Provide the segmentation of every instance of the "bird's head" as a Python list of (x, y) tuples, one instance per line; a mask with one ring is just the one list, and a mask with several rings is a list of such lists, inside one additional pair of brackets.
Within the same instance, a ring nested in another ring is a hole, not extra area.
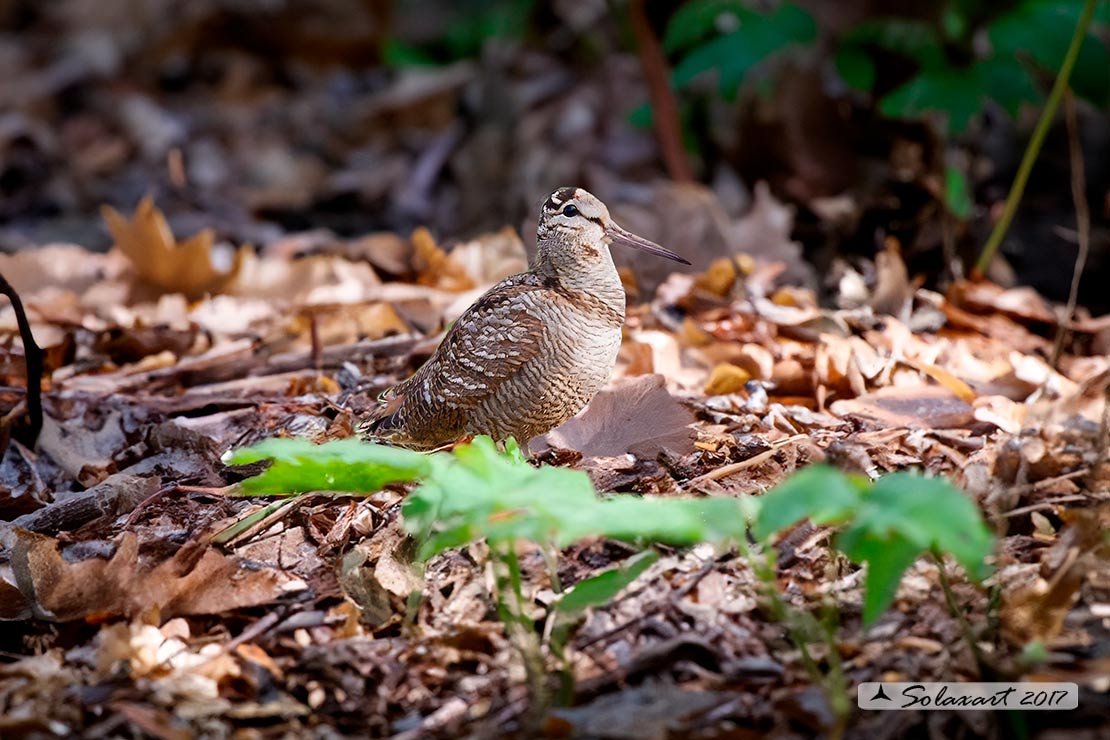
[(610, 244), (620, 244), (685, 264), (690, 264), (686, 259), (655, 243), (621, 228), (611, 217), (605, 203), (582, 188), (564, 187), (553, 192), (542, 206), (538, 229), (538, 237), (541, 253), (546, 251), (549, 257), (558, 260), (567, 259), (588, 263), (600, 259), (612, 263), (607, 251)]

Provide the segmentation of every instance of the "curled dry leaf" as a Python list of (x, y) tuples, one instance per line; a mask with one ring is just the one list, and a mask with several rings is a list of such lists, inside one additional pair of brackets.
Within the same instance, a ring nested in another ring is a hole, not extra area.
[(892, 315), (904, 320), (908, 318), (914, 292), (914, 287), (911, 283), (908, 272), (897, 241), (890, 237), (881, 251), (876, 254), (875, 259), (876, 280), (873, 292), (868, 303), (876, 313)]
[(242, 247), (236, 253), (229, 271), (219, 271), (213, 263), (214, 232), (210, 229), (204, 229), (183, 242), (176, 241), (162, 212), (155, 206), (151, 197), (147, 195), (139, 204), (130, 220), (109, 206), (103, 206), (102, 213), (117, 247), (129, 260), (141, 280), (165, 292), (180, 293), (193, 296), (219, 289), (235, 276), (248, 247)]
[(1026, 286), (1006, 289), (992, 282), (975, 282), (961, 281), (953, 286), (949, 293), (949, 298), (959, 305), (981, 312), (999, 312), (1024, 321), (1054, 325), (1058, 319), (1043, 297), (1033, 288)]

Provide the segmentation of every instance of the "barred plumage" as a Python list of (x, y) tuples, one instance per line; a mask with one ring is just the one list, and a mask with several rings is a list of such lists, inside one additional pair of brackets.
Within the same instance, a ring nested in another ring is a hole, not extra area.
[(537, 256), (531, 270), (505, 279), (489, 290), (457, 320), (433, 355), (414, 375), (383, 394), (383, 405), (362, 426), (364, 434), (422, 450), (449, 444), (468, 435), (487, 434), (499, 440), (512, 436), (523, 444), (569, 419), (588, 403), (607, 380), (615, 363), (625, 314), (624, 291), (607, 246), (614, 241), (687, 264), (683, 258), (616, 226), (602, 201), (580, 188), (559, 188), (546, 200), (539, 219)]

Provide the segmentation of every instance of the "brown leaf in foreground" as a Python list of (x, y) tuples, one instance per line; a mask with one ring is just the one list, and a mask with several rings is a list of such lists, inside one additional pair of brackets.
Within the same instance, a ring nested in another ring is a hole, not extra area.
[(194, 295), (217, 290), (237, 274), (247, 247), (240, 248), (229, 271), (221, 272), (213, 265), (212, 256), (214, 234), (211, 229), (204, 229), (183, 242), (176, 241), (162, 212), (155, 206), (151, 197), (147, 195), (139, 204), (130, 221), (110, 206), (103, 206), (102, 212), (116, 245), (128, 258), (141, 279), (166, 292)]
[(195, 549), (185, 546), (173, 557), (151, 567), (140, 558), (138, 537), (130, 532), (123, 533), (111, 558), (94, 557), (72, 562), (61, 553), (57, 539), (18, 529), (12, 552), (12, 567), (17, 585), (41, 618), (64, 621), (93, 617), (136, 616), (157, 607), (163, 618), (191, 614), (216, 614), (232, 609), (268, 603), (297, 586), (297, 578), (208, 548), (197, 558)]

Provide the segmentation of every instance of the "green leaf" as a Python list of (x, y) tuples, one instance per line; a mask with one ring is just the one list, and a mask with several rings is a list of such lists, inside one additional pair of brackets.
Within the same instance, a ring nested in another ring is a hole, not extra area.
[(738, 20), (738, 26), (731, 31), (693, 47), (676, 65), (673, 72), (673, 84), (680, 87), (709, 71), (717, 71), (720, 94), (727, 99), (732, 99), (750, 70), (757, 65), (762, 64), (793, 44), (810, 44), (816, 39), (816, 23), (808, 12), (792, 4), (784, 3), (775, 8), (770, 14), (763, 14), (744, 9), (730, 10)]
[(630, 110), (627, 118), (629, 125), (634, 128), (642, 130), (650, 130), (653, 125), (654, 113), (650, 103), (646, 102)]
[(926, 551), (894, 531), (881, 538), (863, 527), (851, 527), (836, 539), (837, 546), (854, 562), (868, 564), (864, 586), (863, 623), (870, 626), (893, 602), (904, 571)]
[(869, 91), (873, 88), (876, 77), (875, 67), (870, 55), (862, 47), (853, 45), (843, 45), (838, 49), (835, 60), (837, 70), (841, 77), (848, 86), (863, 91)]
[(973, 204), (971, 199), (969, 186), (967, 178), (963, 171), (957, 167), (947, 166), (945, 172), (945, 204), (950, 213), (960, 219), (966, 219), (970, 216)]
[(982, 108), (985, 92), (976, 84), (974, 74), (968, 71), (945, 66), (926, 70), (881, 99), (879, 109), (885, 115), (901, 118), (915, 118), (928, 114), (941, 114), (946, 120), (949, 134), (961, 134), (967, 127), (972, 117), (979, 113)]
[(1110, 4), (1104, 1), (1096, 3), (1096, 5), (1093, 17), (1093, 21), (1095, 24), (1110, 25)]
[(969, 25), (969, 19), (965, 8), (957, 7), (958, 3), (951, 3), (945, 5), (940, 18), (942, 28), (947, 39), (956, 40), (963, 38), (967, 34)]
[(981, 580), (991, 573), (986, 560), (993, 552), (994, 537), (984, 522), (979, 509), (968, 497), (944, 479), (923, 477), (912, 473), (894, 473), (878, 480), (869, 492), (857, 517), (857, 526), (864, 526), (881, 536), (888, 532), (898, 532), (925, 550), (935, 550), (953, 556), (973, 580)]
[(380, 490), (385, 484), (414, 480), (431, 472), (432, 463), (428, 456), (407, 450), (362, 442), (356, 439), (337, 440), (320, 445), (301, 439), (269, 439), (251, 447), (235, 451), (228, 460), (229, 464), (245, 464), (267, 459), (274, 461), (261, 475), (245, 480), (239, 484), (242, 492), (249, 495), (289, 494), (320, 490), (356, 493), (370, 493)]
[(498, 453), (489, 437), (478, 437), (470, 444), (457, 448), (451, 455), (435, 455), (436, 465), (420, 486), (410, 494), (403, 508), (406, 528), (421, 537), (421, 559), (472, 540), (484, 538), (493, 545), (522, 540), (564, 546), (587, 536), (601, 536), (633, 542), (662, 542), (678, 545), (735, 540), (744, 535), (754, 507), (749, 500), (727, 498), (711, 499), (652, 498), (627, 495), (599, 499), (584, 472), (551, 467), (534, 468), (527, 462)]
[[(1062, 2), (1058, 0), (1025, 0), (993, 21), (988, 28), (987, 34), (996, 55), (1012, 64), (1018, 64), (1020, 59), (1031, 59), (1044, 73), (1055, 74), (1061, 64), (1071, 40), (1084, 2)], [(1097, 26), (1089, 32), (1082, 45), (1069, 83), (1077, 94), (1100, 106), (1105, 106), (1110, 100), (1110, 51), (1105, 40), (1098, 35)]]
[(407, 529), (431, 537), (421, 545), (421, 558), (426, 558), (459, 543), (459, 538), (476, 539), (484, 537), (494, 544), (520, 539), (543, 543), (564, 540), (567, 532), (584, 528), (583, 518), (596, 505), (597, 499), (588, 476), (584, 472), (552, 467), (534, 468), (520, 457), (500, 454), (489, 437), (482, 436), (450, 453), (437, 456), (437, 464), (429, 476), (406, 500), (403, 510)]
[(830, 467), (815, 465), (796, 472), (781, 484), (762, 496), (753, 531), (754, 536), (761, 541), (765, 541), (777, 532), (807, 518), (817, 524), (831, 524), (845, 521), (860, 505), (861, 487), (849, 477)]
[(692, 0), (681, 5), (671, 17), (667, 24), (662, 41), (663, 50), (668, 54), (687, 49), (713, 34), (739, 26), (741, 19), (751, 15), (740, 0)]
[(889, 18), (861, 23), (843, 36), (840, 43), (841, 47), (848, 46), (866, 47), (873, 46), (888, 50), (916, 61), (922, 69), (928, 69), (942, 67), (947, 65), (941, 42), (933, 26), (923, 21), (900, 18)]
[(864, 622), (870, 625), (892, 602), (904, 571), (920, 556), (929, 552), (946, 553), (955, 558), (973, 580), (980, 581), (989, 574), (990, 569), (986, 561), (995, 546), (993, 536), (983, 521), (978, 508), (961, 492), (943, 479), (924, 477), (910, 473), (897, 473), (881, 477), (864, 496), (855, 517), (837, 538), (836, 544), (852, 562), (867, 564), (868, 570), (865, 581)]
[(720, 543), (735, 541), (744, 536), (750, 520), (749, 500), (729, 498), (706, 499), (643, 497), (620, 495), (599, 502), (594, 514), (588, 519), (586, 531), (580, 536), (597, 535), (629, 542), (652, 543), (656, 542), (679, 546), (708, 542)]
[(1105, 109), (1110, 101), (1110, 50), (1104, 41), (1089, 35), (1081, 48), (1069, 82), (1076, 94)]
[(416, 46), (404, 42), (399, 39), (390, 37), (386, 39), (382, 46), (382, 60), (385, 66), (394, 69), (401, 69), (411, 67), (419, 67), (436, 66), (437, 62), (432, 56)]
[(646, 550), (624, 561), (620, 566), (609, 569), (578, 583), (559, 600), (556, 607), (561, 619), (572, 620), (576, 619), (589, 607), (606, 604), (622, 590), (634, 581), (649, 567), (660, 558), (655, 550)]
[(976, 63), (971, 73), (971, 78), (999, 105), (1012, 117), (1016, 117), (1024, 105), (1040, 105), (1044, 100), (1044, 94), (1037, 86), (1026, 65), (996, 56)]
[(477, 56), (487, 41), (492, 38), (522, 39), (527, 30), (529, 17), (533, 10), (534, 0), (477, 0), (460, 9), (447, 27), (443, 40), (453, 59), (458, 59)]

